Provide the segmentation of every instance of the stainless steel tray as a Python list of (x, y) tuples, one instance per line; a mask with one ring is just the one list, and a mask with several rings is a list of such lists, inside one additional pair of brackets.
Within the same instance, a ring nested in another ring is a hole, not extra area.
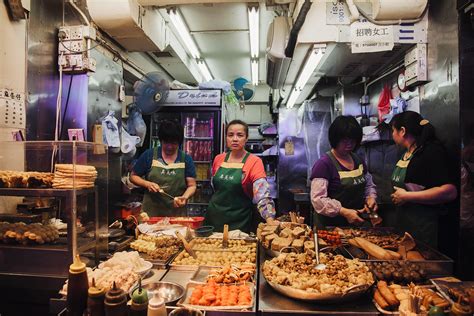
[[(413, 261), (415, 263), (425, 270), (429, 276), (433, 277), (438, 276), (445, 276), (452, 275), (453, 271), (453, 267), (454, 263), (453, 260), (440, 252), (420, 242), (416, 241), (417, 245), (417, 249), (424, 257), (430, 259)], [(388, 260), (383, 260), (372, 258), (369, 256), (362, 250), (358, 248), (351, 245), (345, 245), (346, 250), (352, 257), (354, 259), (356, 258), (362, 261), (373, 262), (383, 262)], [(403, 261), (401, 260), (391, 260), (394, 261)]]
[[(189, 300), (192, 294), (192, 291), (198, 286), (203, 284), (193, 283), (188, 283), (186, 289), (185, 294), (181, 300), (176, 305), (201, 310), (213, 311), (226, 310), (249, 310), (253, 309), (256, 303), (255, 287), (256, 286), (252, 283), (241, 284), (248, 286), (251, 294), (251, 305), (220, 306), (215, 306), (195, 305), (189, 304)], [(217, 285), (220, 286), (230, 286), (228, 285)]]

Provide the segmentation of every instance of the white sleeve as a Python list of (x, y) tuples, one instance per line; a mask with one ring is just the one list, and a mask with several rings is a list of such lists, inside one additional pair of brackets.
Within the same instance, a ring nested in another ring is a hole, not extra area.
[(334, 217), (338, 215), (342, 206), (338, 200), (329, 198), (327, 192), (328, 184), (328, 180), (323, 178), (314, 178), (311, 183), (311, 187), (310, 196), (313, 207), (318, 214), (324, 215), (330, 217)]

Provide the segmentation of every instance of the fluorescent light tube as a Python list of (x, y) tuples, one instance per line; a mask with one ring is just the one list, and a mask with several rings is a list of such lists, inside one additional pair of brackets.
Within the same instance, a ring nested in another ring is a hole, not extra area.
[(209, 70), (204, 60), (198, 60), (197, 63), (199, 70), (202, 75), (206, 81), (209, 81), (213, 79), (212, 75)]
[(183, 20), (180, 14), (177, 10), (171, 10), (169, 13), (170, 19), (172, 23), (178, 32), (181, 39), (188, 51), (191, 56), (196, 59), (200, 58), (200, 54), (195, 42), (191, 36), (188, 29)]
[(295, 85), (296, 88), (303, 89), (306, 84), (320, 62), (325, 52), (321, 49), (312, 49), (311, 53), (307, 60), (303, 69), (299, 75)]
[(248, 9), (249, 28), (250, 40), (250, 46), (251, 58), (258, 58), (259, 56), (259, 12), (257, 7), (252, 7)]
[(287, 101), (286, 106), (288, 108), (293, 108), (295, 104), (297, 99), (301, 93), (301, 90), (294, 88), (293, 88)]
[(256, 86), (256, 84), (257, 86), (259, 81), (258, 78), (258, 74), (259, 68), (258, 59), (255, 59), (251, 60), (251, 70), (252, 84)]
[(303, 68), (299, 75), (293, 88), (289, 96), (286, 104), (287, 108), (293, 108), (298, 98), (309, 79), (314, 72), (321, 60), (324, 55), (325, 51), (323, 48), (313, 47), (310, 54), (307, 59)]

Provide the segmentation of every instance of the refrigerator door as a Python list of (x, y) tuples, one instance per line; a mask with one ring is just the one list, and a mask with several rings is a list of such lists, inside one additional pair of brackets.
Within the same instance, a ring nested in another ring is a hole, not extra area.
[(190, 200), (188, 204), (188, 214), (191, 216), (199, 216), (204, 215), (207, 210), (207, 206), (212, 195), (211, 178), (211, 168), (214, 157), (220, 152), (219, 147), (221, 138), (221, 134), (219, 126), (220, 122), (220, 111), (185, 111), (182, 112), (182, 124), (184, 127), (184, 151), (193, 158), (196, 170), (197, 189), (195, 194)]

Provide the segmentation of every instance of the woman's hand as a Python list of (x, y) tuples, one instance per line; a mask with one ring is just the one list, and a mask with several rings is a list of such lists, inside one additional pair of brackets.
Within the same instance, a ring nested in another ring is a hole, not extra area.
[(187, 200), (187, 198), (183, 196), (178, 196), (180, 197), (175, 197), (173, 201), (173, 207), (176, 208), (180, 208), (186, 206), (188, 198)]
[(364, 222), (364, 220), (360, 217), (358, 216), (359, 212), (353, 209), (349, 209), (342, 207), (340, 211), (340, 216), (341, 214), (344, 218), (345, 217), (349, 224), (360, 224)]
[(369, 211), (373, 212), (377, 212), (378, 210), (378, 206), (375, 198), (373, 197), (368, 197), (366, 200), (365, 206), (367, 207)]
[(153, 192), (155, 193), (160, 192), (160, 187), (157, 183), (149, 181), (148, 180), (146, 184), (146, 188), (149, 192)]
[(397, 187), (394, 187), (395, 191), (392, 195), (391, 193), (392, 202), (396, 205), (402, 205), (407, 202), (409, 201), (409, 191), (408, 193), (405, 189)]

